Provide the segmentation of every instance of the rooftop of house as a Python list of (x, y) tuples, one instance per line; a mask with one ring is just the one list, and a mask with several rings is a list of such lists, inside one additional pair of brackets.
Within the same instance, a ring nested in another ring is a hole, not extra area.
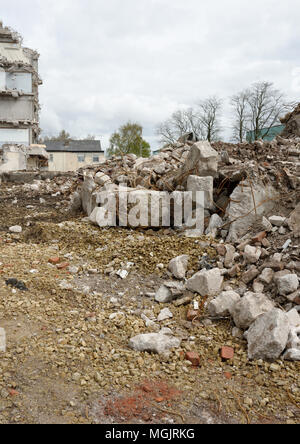
[(100, 140), (72, 140), (67, 143), (63, 141), (45, 141), (46, 149), (49, 152), (58, 152), (81, 153), (105, 153), (102, 149)]

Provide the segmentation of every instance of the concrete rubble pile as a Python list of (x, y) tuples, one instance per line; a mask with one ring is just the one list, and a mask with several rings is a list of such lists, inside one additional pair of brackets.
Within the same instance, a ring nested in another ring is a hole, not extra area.
[(85, 212), (95, 223), (98, 210), (97, 195), (100, 191), (105, 191), (109, 194), (116, 195), (120, 192), (127, 193), (129, 199), (133, 196), (148, 196), (158, 199), (168, 193), (180, 197), (185, 191), (204, 191), (205, 226), (202, 233), (197, 232), (197, 235), (207, 234), (216, 237), (220, 236), (228, 241), (235, 241), (245, 235), (250, 227), (258, 221), (262, 222), (264, 215), (270, 213), (275, 206), (279, 198), (285, 196), (286, 203), (290, 203), (292, 210), (295, 206), (300, 186), (300, 138), (284, 139), (280, 136), (273, 142), (258, 141), (254, 144), (233, 145), (217, 143), (212, 145), (207, 142), (180, 142), (165, 148), (157, 155), (149, 159), (138, 158), (132, 154), (121, 157), (113, 157), (96, 169), (92, 167), (83, 169), (80, 172), (83, 182), (74, 196), (76, 204), (80, 201)]
[[(189, 259), (188, 254), (172, 259), (168, 271), (170, 279), (159, 288), (155, 296), (156, 302), (162, 304), (180, 304), (181, 300), (192, 303), (193, 296), (200, 295), (205, 301), (205, 306), (212, 319), (230, 317), (234, 325), (233, 333), (247, 339), (249, 359), (275, 360), (281, 358), (300, 361), (300, 291), (299, 287), (300, 265), (300, 247), (297, 243), (300, 236), (300, 138), (297, 131), (293, 135), (289, 132), (289, 139), (279, 136), (272, 142), (257, 141), (253, 144), (245, 143), (236, 145), (203, 141), (197, 142), (192, 134), (182, 137), (176, 144), (163, 148), (159, 154), (149, 159), (138, 158), (132, 154), (121, 157), (113, 157), (96, 169), (86, 168), (78, 172), (82, 182), (72, 197), (73, 207), (82, 208), (92, 223), (97, 224), (97, 213), (101, 206), (97, 202), (97, 193), (104, 190), (114, 195), (122, 191), (132, 194), (158, 196), (162, 193), (178, 193), (204, 191), (205, 224), (202, 232), (173, 227), (178, 235), (200, 237), (205, 234), (211, 246), (216, 249), (218, 259), (213, 262), (206, 261), (206, 257), (200, 258), (198, 271), (190, 276), (186, 275)], [(167, 353), (169, 348), (180, 347), (180, 342), (169, 333), (158, 331), (154, 334), (131, 338), (130, 345), (135, 350), (154, 351), (158, 353)], [(199, 309), (194, 310), (195, 319), (199, 316)], [(146, 319), (146, 326), (152, 325), (153, 321)], [(288, 128), (297, 129), (295, 123)], [(287, 120), (296, 118), (293, 113)]]

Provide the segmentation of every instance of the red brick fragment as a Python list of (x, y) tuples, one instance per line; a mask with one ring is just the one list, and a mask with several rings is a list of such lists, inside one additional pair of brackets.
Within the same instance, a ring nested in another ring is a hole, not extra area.
[(190, 309), (187, 314), (187, 320), (191, 322), (192, 321), (199, 315), (199, 311), (198, 310), (194, 310)]
[(224, 372), (224, 375), (227, 380), (233, 379), (232, 378), (232, 374), (229, 372)]
[(198, 353), (192, 352), (187, 352), (185, 357), (187, 361), (190, 361), (193, 365), (195, 367), (199, 367), (200, 365), (200, 357)]
[(300, 305), (300, 297), (299, 296), (295, 298), (293, 302), (294, 304), (299, 305)]
[(221, 350), (221, 358), (225, 360), (230, 360), (234, 358), (234, 349), (232, 347), (224, 346)]
[(254, 237), (253, 237), (252, 241), (255, 243), (261, 243), (263, 239), (265, 239), (267, 235), (267, 233), (268, 232), (264, 231), (259, 233)]
[(51, 264), (55, 265), (59, 264), (60, 260), (60, 258), (58, 257), (53, 257), (51, 258), (47, 261)]

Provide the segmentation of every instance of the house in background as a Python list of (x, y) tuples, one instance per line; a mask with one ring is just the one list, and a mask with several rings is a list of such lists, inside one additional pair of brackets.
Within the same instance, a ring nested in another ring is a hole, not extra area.
[(71, 140), (67, 142), (61, 141), (45, 141), (46, 149), (49, 156), (49, 171), (66, 172), (75, 171), (82, 167), (89, 165), (95, 165), (104, 162), (105, 158), (105, 153), (102, 149), (100, 140)]
[[(276, 136), (281, 134), (285, 129), (285, 125), (277, 125), (270, 128), (265, 128), (260, 131), (260, 136), (259, 138), (263, 139), (265, 141), (270, 141), (274, 140)], [(253, 143), (255, 139), (254, 135), (254, 131), (250, 131), (248, 132), (247, 133), (246, 140), (251, 143), (252, 141)]]

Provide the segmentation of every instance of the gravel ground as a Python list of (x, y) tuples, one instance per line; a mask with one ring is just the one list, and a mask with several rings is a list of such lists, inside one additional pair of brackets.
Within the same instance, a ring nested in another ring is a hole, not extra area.
[[(63, 198), (29, 192), (25, 193), (21, 186), (0, 185), (0, 326), (6, 329), (8, 350), (0, 356), (0, 423), (177, 423), (300, 423), (300, 409), (299, 363), (277, 362), (275, 367), (263, 362), (248, 362), (246, 342), (232, 337), (231, 332), (233, 326), (230, 320), (221, 320), (210, 325), (199, 321), (192, 323), (185, 319), (189, 306), (177, 307), (171, 303), (167, 305), (174, 317), (160, 324), (171, 329), (182, 339), (182, 347), (172, 353), (169, 359), (130, 350), (127, 343), (132, 336), (149, 331), (141, 318), (142, 313), (156, 317), (164, 306), (156, 303), (144, 294), (154, 292), (167, 277), (166, 267), (171, 259), (182, 254), (190, 254), (189, 272), (197, 271), (198, 260), (205, 252), (210, 262), (215, 260), (216, 252), (205, 238), (199, 240), (179, 238), (170, 230), (136, 232), (118, 229), (102, 230), (89, 225), (82, 215), (70, 216), (62, 202), (59, 208), (55, 206)], [(222, 362), (219, 349), (225, 345), (235, 348), (235, 357), (232, 361)], [(201, 366), (195, 369), (185, 359), (186, 351), (197, 351), (201, 358)], [(15, 278), (25, 283), (29, 291), (21, 291), (7, 286), (5, 280)], [(132, 263), (128, 277), (122, 280), (112, 272), (123, 268), (128, 262)], [(23, 234), (10, 234), (8, 228), (13, 225), (22, 225)], [(60, 269), (49, 263), (49, 258), (59, 257), (64, 266)], [(131, 405), (133, 409), (124, 411), (124, 405)], [(41, 205), (40, 197), (46, 200)]]

